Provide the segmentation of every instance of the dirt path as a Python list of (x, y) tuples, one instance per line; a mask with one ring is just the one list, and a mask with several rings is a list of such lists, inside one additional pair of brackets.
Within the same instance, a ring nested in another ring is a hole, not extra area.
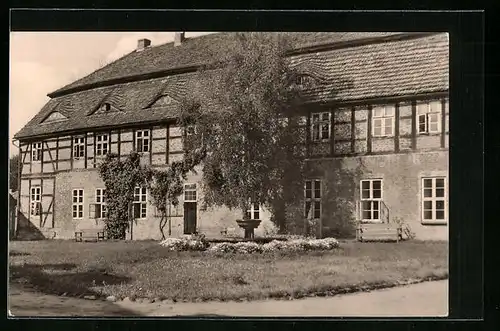
[(14, 316), (34, 316), (38, 317), (43, 316), (132, 316), (138, 316), (138, 313), (116, 305), (114, 303), (97, 300), (90, 300), (50, 295), (10, 286), (9, 291), (8, 305), (9, 313)]
[(371, 292), (336, 296), (325, 298), (311, 298), (288, 301), (261, 301), (224, 303), (220, 302), (196, 303), (148, 303), (126, 302), (111, 303), (96, 301), (56, 297), (27, 292), (10, 295), (10, 309), (13, 314), (19, 316), (53, 316), (57, 315), (74, 316), (119, 316), (140, 316), (191, 316), (195, 315), (214, 316), (343, 316), (368, 316), (372, 317), (409, 316), (446, 316), (448, 311), (448, 281), (437, 281)]

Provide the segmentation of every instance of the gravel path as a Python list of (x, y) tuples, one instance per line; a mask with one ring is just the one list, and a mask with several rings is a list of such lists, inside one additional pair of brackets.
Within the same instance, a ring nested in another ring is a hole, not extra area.
[(10, 290), (9, 305), (12, 314), (16, 316), (165, 316), (268, 316), (285, 316), (289, 317), (302, 316), (358, 316), (374, 317), (409, 316), (448, 316), (448, 280), (418, 284), (364, 293), (341, 295), (330, 297), (318, 297), (287, 301), (277, 301), (273, 300), (229, 303), (217, 302), (185, 303), (143, 303), (122, 301), (114, 303), (108, 302), (51, 296), (17, 289)]

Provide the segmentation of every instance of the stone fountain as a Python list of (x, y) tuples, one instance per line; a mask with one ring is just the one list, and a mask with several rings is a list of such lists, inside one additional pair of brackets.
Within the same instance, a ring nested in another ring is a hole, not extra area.
[(254, 237), (254, 230), (260, 225), (261, 221), (262, 220), (254, 220), (250, 219), (248, 220), (236, 220), (237, 223), (239, 227), (243, 228), (245, 231), (244, 238), (247, 239), (253, 239)]

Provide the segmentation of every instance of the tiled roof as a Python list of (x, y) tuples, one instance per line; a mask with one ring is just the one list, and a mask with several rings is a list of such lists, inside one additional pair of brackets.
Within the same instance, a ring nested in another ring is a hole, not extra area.
[(397, 96), (412, 95), (427, 92), (443, 91), (448, 90), (449, 62), (449, 54), (447, 36), (442, 34), (421, 38), (411, 39), (386, 43), (377, 43), (348, 48), (343, 48), (319, 53), (299, 55), (291, 58), (292, 66), (303, 67), (303, 71), (314, 73), (325, 81), (330, 82), (308, 90), (309, 100), (318, 102), (335, 100), (346, 101), (388, 96)]
[[(217, 53), (225, 50), (230, 45), (232, 38), (232, 33), (216, 33), (193, 38), (186, 38), (180, 46), (174, 46), (173, 42), (149, 48), (139, 52), (133, 51), (112, 63), (96, 71), (85, 77), (67, 85), (51, 93), (56, 95), (77, 88), (96, 83), (132, 76), (145, 74), (165, 70), (205, 64), (207, 57), (207, 53)], [(302, 32), (298, 33), (281, 33), (288, 37), (294, 49), (314, 46), (323, 44), (343, 42), (369, 38), (384, 37), (397, 34), (393, 32), (347, 33)]]
[[(412, 95), (422, 93), (448, 90), (448, 42), (446, 34), (436, 34), (423, 37), (365, 44), (355, 46), (295, 55), (290, 56), (291, 65), (296, 66), (303, 72), (320, 79), (320, 83), (305, 91), (306, 100), (313, 102), (350, 101), (381, 97)], [(43, 108), (14, 138), (20, 138), (66, 131), (171, 119), (175, 118), (177, 109), (175, 102), (161, 108), (143, 109), (164, 93), (177, 100), (181, 99), (190, 89), (190, 84), (195, 84), (196, 72), (89, 89), (52, 98)], [(177, 46), (180, 55), (172, 58), (172, 63), (162, 56), (170, 44), (131, 54), (104, 68), (64, 88), (66, 89), (125, 75), (131, 75), (167, 65), (176, 66), (192, 64), (198, 60), (202, 61), (203, 53), (186, 39), (186, 45)], [(105, 114), (92, 114), (104, 100), (113, 104), (122, 111)], [(63, 122), (40, 124), (52, 111), (59, 111), (69, 119)], [(318, 34), (318, 41), (329, 39), (346, 40), (356, 38), (347, 33), (335, 34)], [(207, 45), (218, 46), (217, 41), (227, 38), (226, 34), (199, 37)], [(295, 40), (302, 40), (303, 47), (307, 34), (298, 32)], [(189, 60), (182, 56), (189, 53), (193, 57)]]
[[(193, 74), (188, 75), (174, 76), (130, 83), (114, 86), (93, 89), (75, 93), (51, 99), (33, 119), (14, 136), (17, 138), (40, 135), (44, 135), (57, 132), (72, 131), (85, 128), (96, 128), (113, 125), (123, 125), (147, 121), (159, 121), (174, 118), (177, 112), (176, 103), (160, 108), (145, 109), (157, 96), (162, 90), (173, 98), (178, 100), (183, 98), (186, 89), (182, 88)], [(60, 106), (69, 104), (73, 107), (70, 113), (67, 109), (65, 115), (69, 118), (63, 122), (46, 123), (40, 124), (41, 121), (53, 111), (59, 111)], [(92, 114), (103, 101), (111, 103), (116, 102), (120, 104), (116, 106), (120, 111), (101, 114)]]

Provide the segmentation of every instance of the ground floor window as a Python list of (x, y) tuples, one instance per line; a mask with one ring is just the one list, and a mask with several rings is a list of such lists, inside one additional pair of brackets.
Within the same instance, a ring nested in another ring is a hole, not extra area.
[(361, 180), (361, 215), (362, 221), (367, 221), (367, 222), (380, 220), (380, 213), (382, 197), (382, 179), (370, 179), (368, 180)]
[(422, 178), (422, 222), (446, 222), (446, 202), (445, 177), (434, 177), (432, 178)]
[(79, 219), (83, 218), (84, 190), (82, 189), (73, 189), (72, 200), (72, 215), (73, 219)]
[(95, 210), (96, 218), (106, 218), (107, 214), (107, 208), (105, 198), (105, 189), (99, 188), (97, 189), (96, 190), (96, 197)]
[(255, 220), (260, 220), (260, 208), (259, 204), (253, 203), (255, 204), (251, 204), (250, 208), (246, 211), (248, 219)]
[(147, 216), (147, 192), (145, 187), (136, 187), (134, 191), (134, 197), (133, 210), (134, 218), (146, 218)]
[(304, 193), (305, 199), (305, 217), (309, 219), (317, 219), (321, 218), (321, 212), (322, 214), (321, 205), (321, 198), (322, 194), (321, 185), (321, 180), (305, 180), (305, 189)]
[(39, 216), (41, 212), (41, 187), (39, 186), (32, 186), (30, 190), (30, 214), (33, 216)]

